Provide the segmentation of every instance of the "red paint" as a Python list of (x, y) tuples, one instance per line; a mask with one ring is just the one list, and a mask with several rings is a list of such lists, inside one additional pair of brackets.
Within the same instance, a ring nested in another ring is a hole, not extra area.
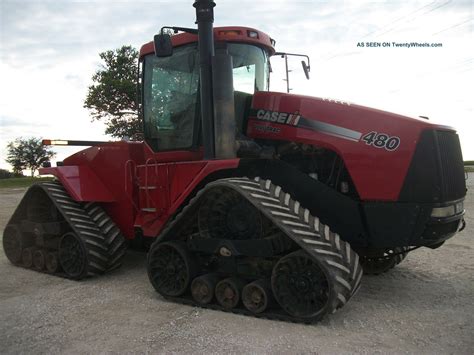
[[(364, 135), (372, 131), (400, 137), (401, 142), (399, 148), (393, 152), (369, 146), (363, 141), (356, 142), (312, 130), (259, 120), (255, 117), (250, 118), (247, 131), (247, 135), (254, 138), (269, 139), (299, 142), (327, 148), (337, 152), (344, 161), (362, 200), (392, 201), (397, 200), (420, 134), (425, 129), (453, 129), (445, 126), (434, 125), (425, 120), (411, 118), (354, 104), (338, 103), (319, 98), (272, 92), (257, 92), (253, 98), (252, 108), (291, 113), (299, 112), (302, 117), (335, 125), (360, 132)], [(257, 130), (261, 126), (280, 129), (279, 133)]]
[[(265, 48), (270, 55), (272, 55), (276, 52), (271, 43), (271, 38), (266, 34), (253, 28), (232, 26), (226, 27), (218, 27), (214, 28), (214, 40), (216, 41), (235, 42), (251, 44), (257, 45)], [(186, 33), (179, 33), (171, 37), (173, 47), (176, 47), (191, 43), (197, 42), (198, 35)], [(154, 46), (153, 42), (149, 42), (141, 47), (140, 52), (140, 58), (148, 54), (154, 53)], [(249, 37), (248, 31), (258, 32), (258, 38)], [(223, 33), (223, 31), (233, 31), (232, 34)]]
[[(127, 238), (134, 239), (134, 227), (142, 227), (145, 236), (157, 236), (164, 225), (201, 181), (212, 172), (222, 169), (235, 169), (238, 165), (239, 159), (208, 161), (202, 161), (202, 151), (153, 152), (146, 143), (118, 141), (88, 148), (73, 155), (64, 160), (64, 166), (40, 169), (40, 174), (50, 174), (56, 176), (75, 200), (82, 202), (87, 201), (99, 201)], [(155, 208), (154, 213), (142, 209)]]
[(62, 166), (54, 168), (46, 168), (40, 169), (40, 174), (50, 174), (56, 176), (75, 201), (81, 201), (114, 202), (115, 200), (114, 196), (91, 169), (86, 165), (82, 165), (80, 166)]

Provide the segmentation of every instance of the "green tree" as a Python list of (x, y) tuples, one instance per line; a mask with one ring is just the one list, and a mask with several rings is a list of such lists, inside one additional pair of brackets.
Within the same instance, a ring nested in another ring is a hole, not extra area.
[(120, 48), (100, 53), (99, 55), (103, 62), (100, 69), (92, 76), (93, 85), (88, 88), (88, 92), (84, 103), (84, 107), (90, 110), (92, 115), (93, 119), (104, 121), (107, 127), (105, 133), (112, 135), (113, 137), (122, 138), (126, 136), (132, 138), (137, 138), (142, 131), (141, 122), (137, 114), (137, 89), (138, 51), (130, 46), (123, 46)]
[(6, 162), (10, 164), (15, 174), (22, 174), (22, 170), (29, 169), (31, 170), (31, 176), (34, 176), (34, 174), (42, 164), (49, 161), (55, 154), (49, 147), (43, 146), (40, 138), (21, 138), (21, 137), (7, 144), (7, 157)]

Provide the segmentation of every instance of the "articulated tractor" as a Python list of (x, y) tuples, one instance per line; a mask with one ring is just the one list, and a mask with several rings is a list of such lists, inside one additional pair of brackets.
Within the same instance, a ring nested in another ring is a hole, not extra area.
[[(411, 250), (420, 247), (437, 248), (464, 227), (464, 201), (466, 190), (462, 155), (458, 136), (453, 128), (341, 101), (269, 91), (270, 57), (284, 55), (275, 51), (275, 41), (259, 30), (243, 27), (213, 27), (213, 0), (195, 0), (197, 28), (166, 27), (140, 50), (140, 114), (143, 120), (143, 141), (82, 142), (91, 146), (67, 158), (55, 167), (45, 167), (40, 170), (41, 175), (53, 175), (56, 180), (35, 184), (28, 190), (4, 230), (3, 245), (7, 257), (14, 265), (77, 280), (108, 272), (119, 267), (128, 246), (143, 245), (148, 248), (147, 267), (150, 282), (159, 294), (167, 300), (261, 317), (308, 323), (318, 320), (344, 306), (360, 288), (362, 275), (384, 273), (402, 261)], [(309, 62), (303, 61), (304, 72), (310, 72)]]

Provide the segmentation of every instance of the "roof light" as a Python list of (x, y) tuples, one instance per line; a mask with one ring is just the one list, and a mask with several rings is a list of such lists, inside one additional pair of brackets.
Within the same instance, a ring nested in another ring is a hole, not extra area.
[(259, 39), (257, 38), (259, 38), (258, 33), (259, 32), (248, 30), (247, 33), (248, 33), (248, 37), (253, 38)]
[(242, 35), (242, 32), (238, 30), (221, 30), (217, 33), (220, 35), (234, 36), (238, 36)]

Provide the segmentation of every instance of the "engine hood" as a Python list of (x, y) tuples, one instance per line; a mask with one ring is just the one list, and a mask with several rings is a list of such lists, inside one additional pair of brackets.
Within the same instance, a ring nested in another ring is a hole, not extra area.
[[(252, 138), (289, 141), (313, 145), (333, 150), (343, 159), (362, 199), (367, 200), (397, 200), (410, 163), (422, 132), (426, 130), (455, 130), (451, 127), (433, 124), (426, 120), (409, 117), (346, 102), (329, 99), (272, 92), (259, 92), (254, 95), (247, 125), (247, 135)], [(373, 189), (375, 183), (379, 188)]]

